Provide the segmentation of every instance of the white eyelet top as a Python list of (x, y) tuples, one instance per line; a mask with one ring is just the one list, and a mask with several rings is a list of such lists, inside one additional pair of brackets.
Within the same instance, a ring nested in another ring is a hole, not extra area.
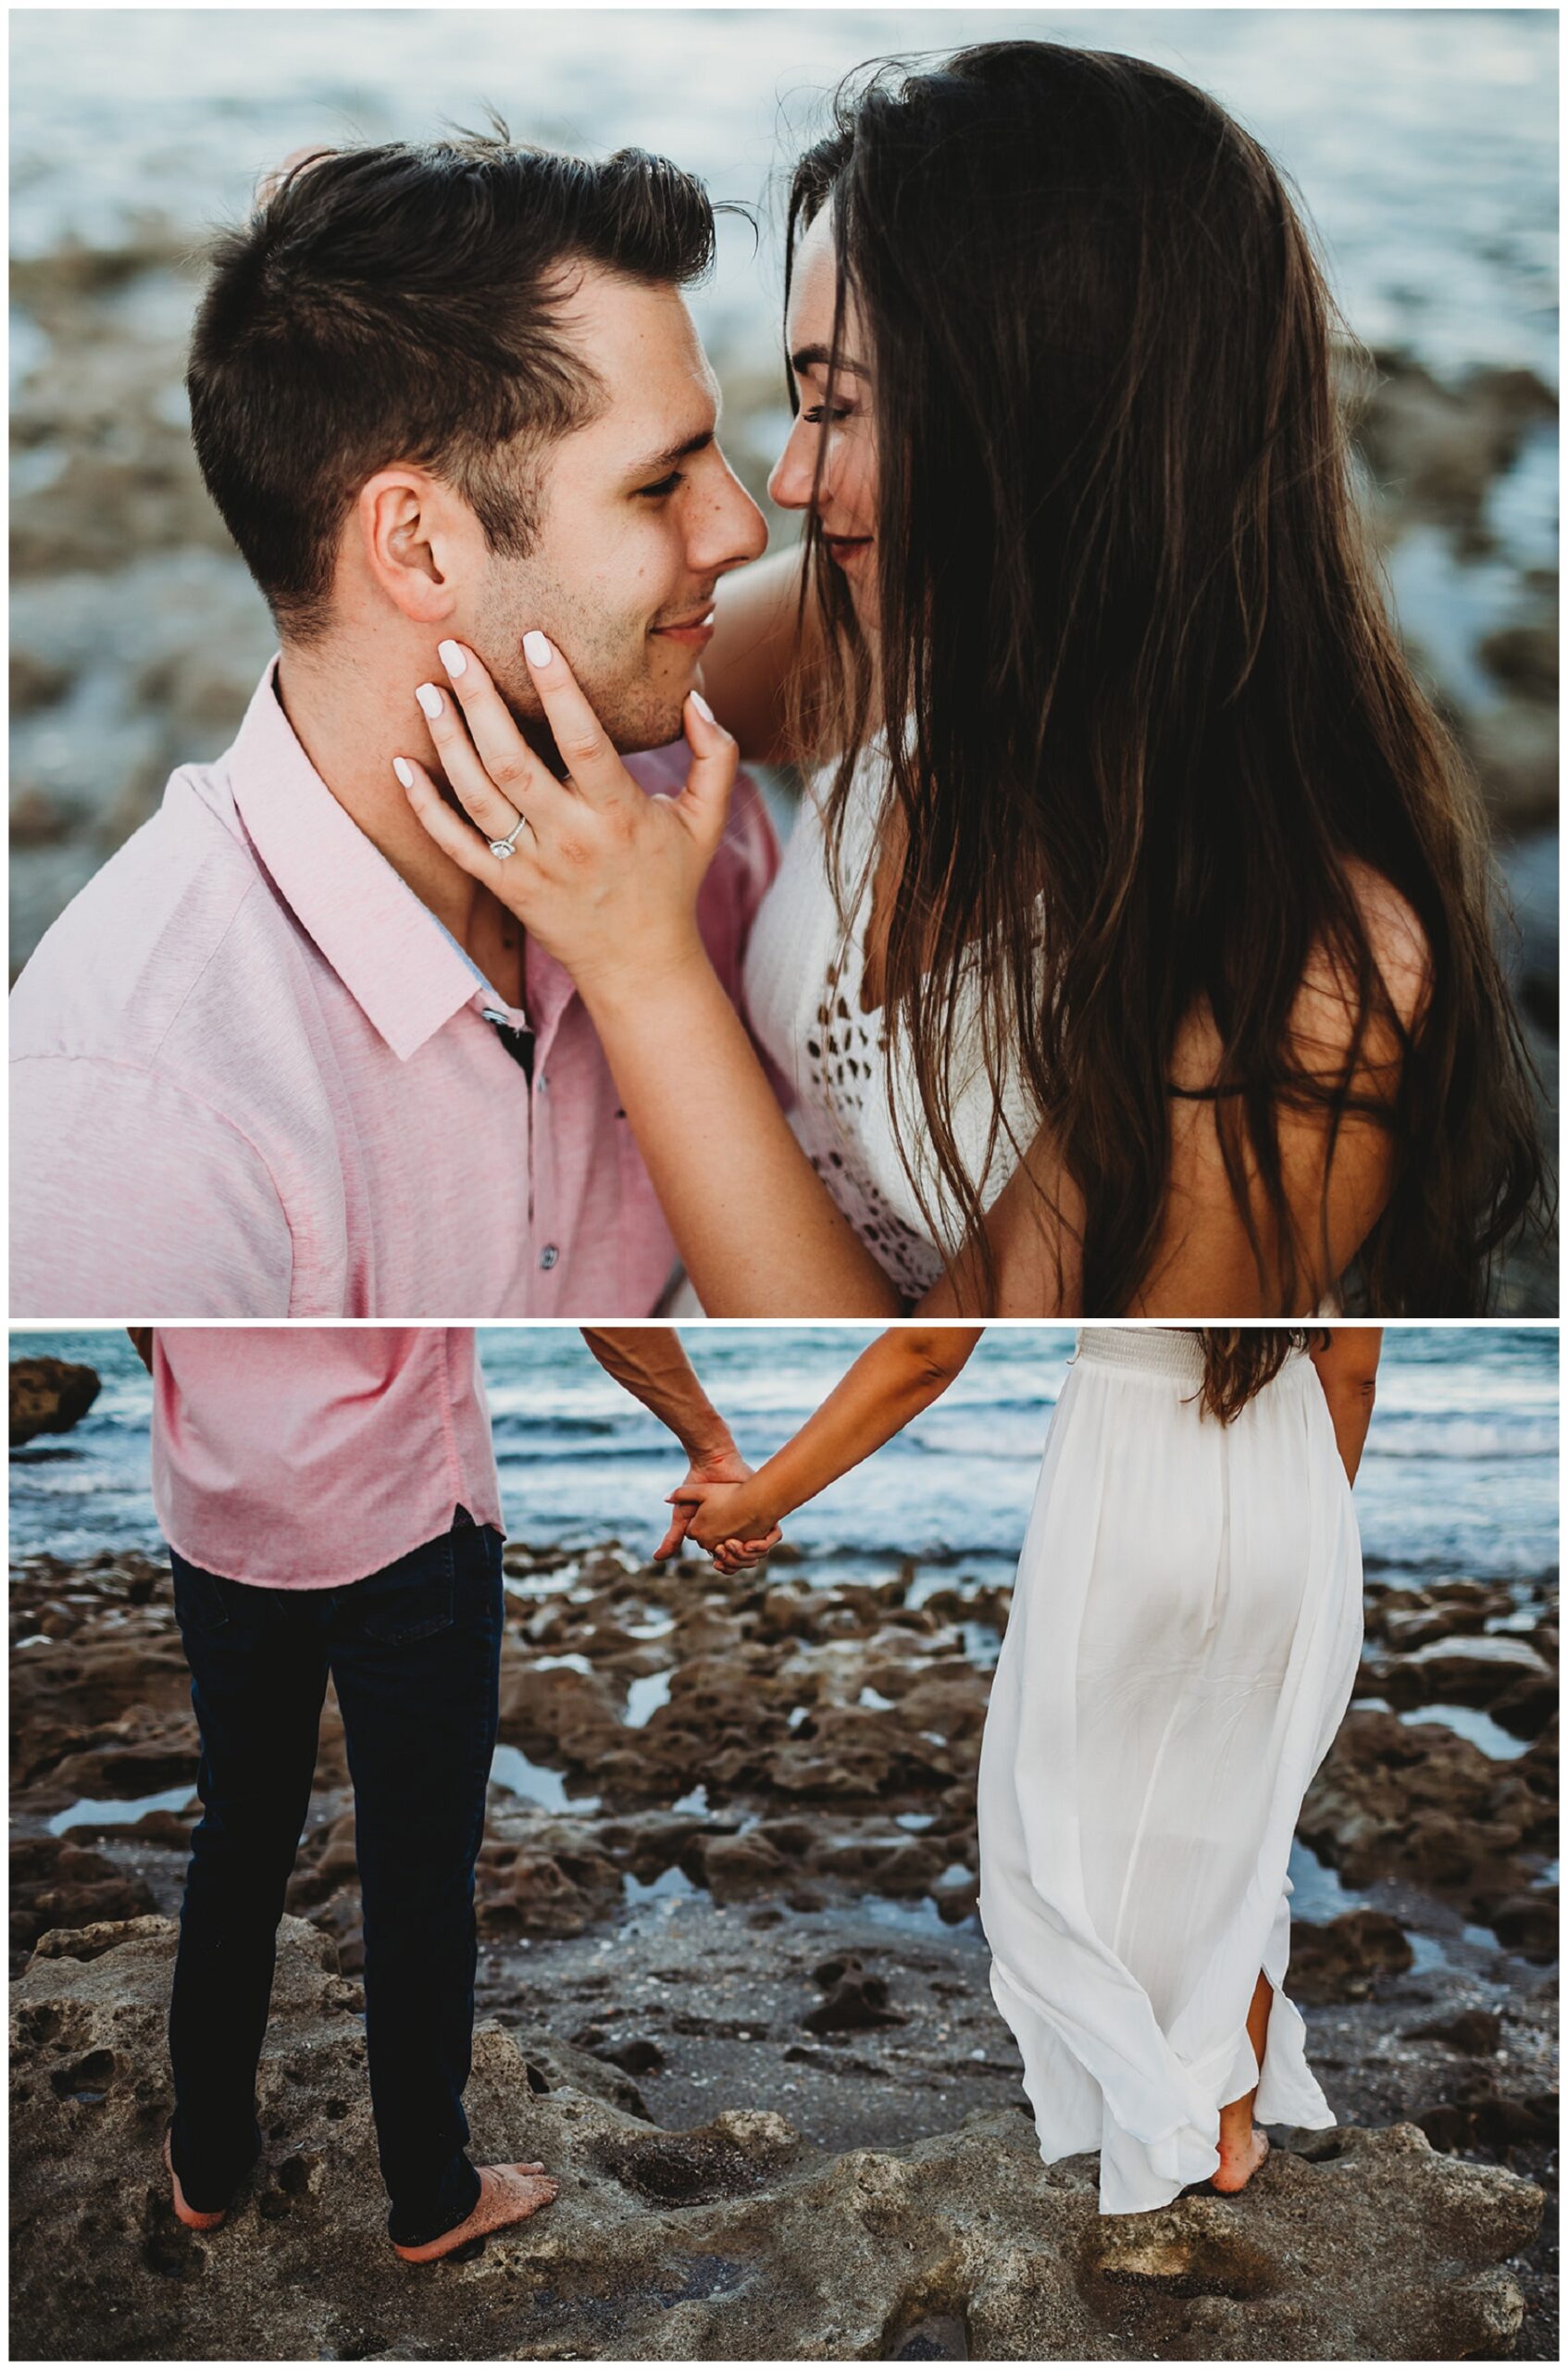
[[(796, 1097), (790, 1116), (794, 1134), (843, 1214), (902, 1294), (917, 1299), (940, 1278), (943, 1264), (905, 1163), (914, 1160), (950, 1241), (959, 1239), (963, 1222), (940, 1181), (908, 1051), (890, 1057), (884, 1014), (863, 1012), (861, 1002), (885, 760), (874, 744), (863, 760), (852, 784), (840, 852), (841, 902), (826, 845), (821, 783), (808, 788), (778, 874), (756, 916), (744, 967), (743, 992), (750, 1026)], [(956, 1141), (989, 1211), (1039, 1129), (1039, 1113), (1014, 1072), (1004, 1079), (1001, 1098), (1002, 1124), (990, 1142), (997, 1093), (985, 1071), (977, 1008), (973, 1029), (959, 1028), (952, 1112)], [(1313, 1313), (1319, 1319), (1339, 1316), (1344, 1304), (1337, 1285)], [(688, 1288), (672, 1314), (695, 1313), (696, 1298)], [(895, 1102), (902, 1125), (902, 1141), (893, 1126)]]
[[(829, 862), (819, 792), (808, 789), (780, 867), (754, 922), (744, 970), (744, 994), (752, 1028), (796, 1096), (790, 1123), (803, 1148), (855, 1231), (902, 1293), (917, 1297), (939, 1279), (943, 1264), (905, 1161), (912, 1158), (946, 1231), (956, 1239), (961, 1224), (942, 1189), (908, 1054), (890, 1059), (884, 1013), (862, 1011), (861, 994), (875, 877), (876, 830), (880, 805), (880, 760), (871, 751), (855, 777), (841, 849), (842, 908)], [(977, 1017), (968, 1066), (955, 1074), (952, 1115), (956, 1140), (973, 1177), (985, 1167), (996, 1097), (979, 1055)], [(1014, 1089), (1002, 1092), (1005, 1126), (992, 1149), (980, 1192), (984, 1207), (995, 1201), (1039, 1128), (1027, 1099)], [(902, 1129), (902, 1144), (894, 1125), (895, 1101)]]

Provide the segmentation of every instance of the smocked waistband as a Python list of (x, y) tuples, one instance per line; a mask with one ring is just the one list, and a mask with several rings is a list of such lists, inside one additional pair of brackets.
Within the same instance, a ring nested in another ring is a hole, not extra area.
[(1194, 1386), (1201, 1385), (1205, 1371), (1201, 1343), (1196, 1332), (1150, 1326), (1137, 1327), (1096, 1326), (1081, 1328), (1077, 1337), (1076, 1360), (1085, 1364), (1133, 1370)]
[[(1102, 1325), (1079, 1328), (1076, 1361), (1100, 1366), (1108, 1366), (1178, 1382), (1194, 1388), (1201, 1384), (1204, 1373), (1204, 1354), (1199, 1331), (1150, 1326), (1131, 1327)], [(1287, 1354), (1282, 1374), (1306, 1363), (1298, 1350)]]

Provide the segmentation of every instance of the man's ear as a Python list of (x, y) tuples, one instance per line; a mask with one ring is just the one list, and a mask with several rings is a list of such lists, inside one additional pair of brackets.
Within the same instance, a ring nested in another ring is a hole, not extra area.
[(477, 518), (452, 491), (422, 468), (411, 465), (388, 468), (367, 480), (357, 496), (351, 528), (358, 562), (379, 593), (412, 622), (433, 627), (446, 623), (458, 606), (462, 583), (469, 579), (482, 536)]

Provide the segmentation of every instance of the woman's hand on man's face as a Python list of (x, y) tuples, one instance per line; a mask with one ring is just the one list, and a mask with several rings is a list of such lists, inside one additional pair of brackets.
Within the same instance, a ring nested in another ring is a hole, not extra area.
[(586, 1000), (625, 992), (641, 996), (674, 966), (703, 955), (695, 920), (698, 891), (724, 831), (738, 749), (696, 692), (687, 697), (683, 725), (694, 757), (685, 788), (674, 798), (650, 796), (628, 773), (564, 660), (541, 634), (524, 637), (525, 658), (569, 777), (560, 783), (529, 746), (477, 655), (454, 641), (440, 645), (448, 685), (422, 684), (416, 694), (447, 781), (464, 812), (454, 812), (418, 761), (399, 756), (393, 767), (423, 828), (463, 870), (482, 882), (568, 970)]

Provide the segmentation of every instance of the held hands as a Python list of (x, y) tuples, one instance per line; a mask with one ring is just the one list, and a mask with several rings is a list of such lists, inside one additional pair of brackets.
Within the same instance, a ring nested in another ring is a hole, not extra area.
[(737, 1483), (697, 1482), (691, 1476), (667, 1501), (685, 1516), (684, 1534), (691, 1542), (708, 1551), (716, 1567), (727, 1576), (753, 1567), (782, 1537), (781, 1529), (761, 1502), (755, 1477), (743, 1466), (744, 1479)]
[[(667, 1560), (700, 1528), (705, 1532), (712, 1528), (716, 1540), (725, 1538), (724, 1508), (735, 1503), (753, 1476), (753, 1469), (731, 1445), (693, 1458), (685, 1481), (666, 1499), (673, 1510), (667, 1532), (655, 1552), (653, 1561)], [(780, 1528), (771, 1522), (753, 1525), (753, 1535), (744, 1545), (730, 1538), (727, 1548), (714, 1553), (714, 1560), (726, 1574), (752, 1565), (783, 1537)], [(711, 1548), (714, 1543), (705, 1536), (696, 1542)]]
[(693, 760), (685, 787), (675, 798), (648, 795), (628, 771), (563, 658), (541, 632), (524, 636), (524, 657), (569, 777), (559, 782), (529, 748), (477, 655), (456, 641), (439, 645), (449, 685), (421, 684), (417, 696), (442, 769), (464, 814), (454, 813), (424, 767), (409, 756), (394, 759), (394, 770), (418, 819), (438, 845), (520, 919), (537, 942), (568, 968), (584, 998), (641, 993), (673, 964), (703, 959), (695, 917), (698, 892), (723, 832), (738, 757), (737, 745), (695, 691), (687, 696), (682, 720)]

